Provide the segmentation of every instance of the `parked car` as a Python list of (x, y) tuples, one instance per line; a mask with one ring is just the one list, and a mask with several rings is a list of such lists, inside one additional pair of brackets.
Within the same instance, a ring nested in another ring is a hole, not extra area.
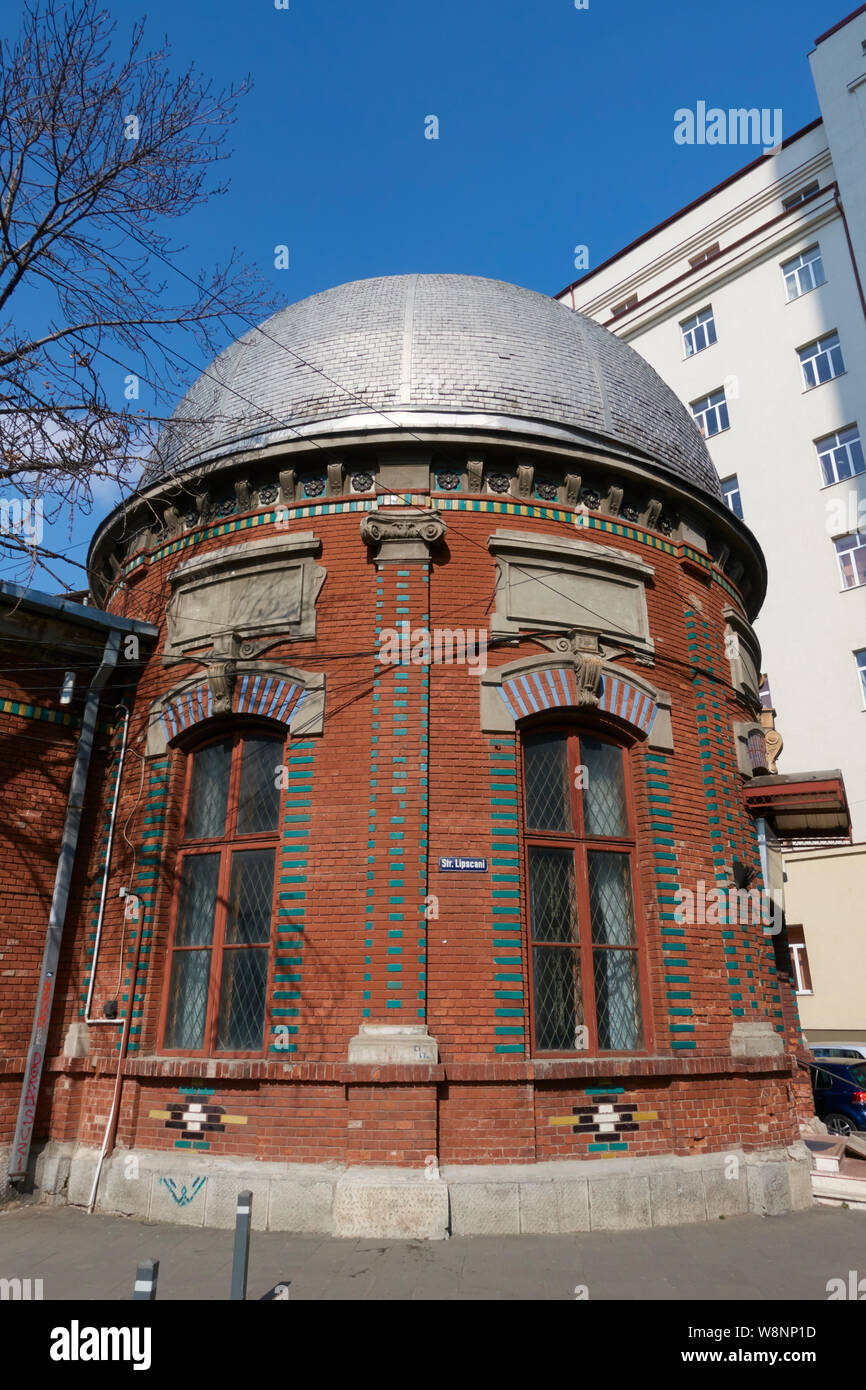
[(835, 1042), (834, 1043), (809, 1044), (810, 1049), (816, 1057), (826, 1058), (830, 1060), (840, 1060), (850, 1059), (855, 1061), (861, 1058), (866, 1060), (866, 1043)]
[(812, 1084), (816, 1114), (826, 1125), (830, 1134), (845, 1135), (866, 1130), (866, 1062), (841, 1062), (831, 1061), (825, 1066), (812, 1068)]

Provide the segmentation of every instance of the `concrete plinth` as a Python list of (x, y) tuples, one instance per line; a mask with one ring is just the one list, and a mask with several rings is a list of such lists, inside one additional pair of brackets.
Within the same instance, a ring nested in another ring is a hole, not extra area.
[[(681, 1156), (572, 1160), (532, 1164), (444, 1165), (439, 1171), (396, 1166), (280, 1163), (171, 1152), (117, 1150), (104, 1166), (95, 1209), (156, 1221), (224, 1228), (232, 1226), (237, 1192), (253, 1190), (253, 1227), (262, 1230), (321, 1233), (355, 1238), (436, 1240), (452, 1235), (562, 1234), (596, 1230), (624, 1230), (702, 1222), (749, 1212), (773, 1216), (812, 1205), (811, 1164), (806, 1146), (799, 1142), (787, 1148)], [(51, 1143), (35, 1159), (36, 1185), (42, 1200), (84, 1206), (89, 1200), (98, 1151)]]
[(438, 1046), (436, 1040), (430, 1036), (425, 1025), (360, 1024), (358, 1033), (349, 1041), (348, 1058), (349, 1063), (396, 1064), (407, 1064), (414, 1065), (438, 1063)]
[(730, 1052), (733, 1057), (769, 1057), (782, 1055), (785, 1049), (784, 1039), (769, 1020), (741, 1020), (733, 1024), (730, 1036)]
[(381, 1167), (357, 1167), (348, 1169), (335, 1186), (333, 1206), (335, 1235), (356, 1238), (393, 1239), (445, 1239), (449, 1233), (449, 1197), (447, 1185), (437, 1176), (430, 1177), (426, 1172)]

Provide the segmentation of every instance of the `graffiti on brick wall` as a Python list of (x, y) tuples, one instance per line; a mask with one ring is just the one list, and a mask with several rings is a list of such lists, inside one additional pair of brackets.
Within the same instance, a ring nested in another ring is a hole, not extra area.
[(188, 1191), (187, 1184), (179, 1184), (174, 1178), (162, 1176), (158, 1180), (166, 1189), (176, 1204), (180, 1207), (188, 1206), (203, 1188), (207, 1180), (205, 1176), (194, 1178)]

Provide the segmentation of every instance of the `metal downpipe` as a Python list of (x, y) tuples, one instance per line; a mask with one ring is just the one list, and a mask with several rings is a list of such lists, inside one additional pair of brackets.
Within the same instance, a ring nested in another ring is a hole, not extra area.
[(114, 629), (107, 636), (101, 662), (88, 689), (72, 774), (52, 899), (30, 1040), (24, 1074), (9, 1169), (9, 1182), (23, 1183), (27, 1175), (32, 1137), (41, 1083), (63, 931), (80, 828), (101, 692), (117, 664), (122, 633)]
[(125, 718), (109, 827), (105, 856), (105, 860), (91, 970), (85, 1007), (84, 1021), (89, 1025), (103, 1024), (122, 1027), (123, 1019), (91, 1018), (91, 1011), (97, 971), (100, 945), (103, 928), (117, 811), (125, 760), (129, 721), (129, 708), (120, 705)]

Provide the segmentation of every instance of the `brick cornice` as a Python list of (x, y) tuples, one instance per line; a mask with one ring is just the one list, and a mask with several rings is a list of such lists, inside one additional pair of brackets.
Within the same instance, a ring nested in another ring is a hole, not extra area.
[[(322, 1082), (340, 1085), (429, 1085), (449, 1081), (472, 1083), (505, 1082), (519, 1083), (592, 1079), (688, 1077), (695, 1076), (790, 1073), (793, 1068), (792, 1058), (786, 1054), (764, 1057), (741, 1057), (720, 1053), (688, 1058), (675, 1056), (496, 1061), (485, 1061), (416, 1066), (353, 1064), (338, 1062), (277, 1062), (269, 1060), (224, 1060), (128, 1057), (124, 1063), (123, 1076), (173, 1081), (254, 1082)], [(47, 1063), (47, 1069), (55, 1073), (113, 1075), (116, 1063), (111, 1057), (101, 1058), (55, 1058)], [(9, 1059), (4, 1071), (23, 1071), (23, 1060)]]

